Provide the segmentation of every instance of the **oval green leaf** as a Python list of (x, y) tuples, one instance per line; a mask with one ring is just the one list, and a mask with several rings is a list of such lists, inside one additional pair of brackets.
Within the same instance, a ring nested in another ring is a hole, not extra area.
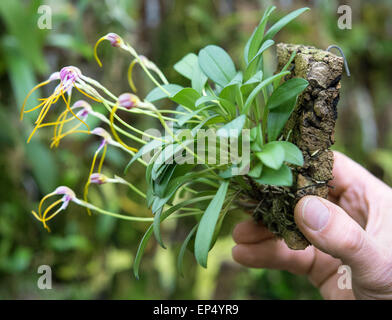
[(285, 161), (292, 164), (300, 166), (303, 166), (304, 162), (303, 154), (302, 153), (300, 149), (294, 144), (290, 142), (286, 141), (273, 141), (275, 142), (271, 142), (268, 144), (273, 144), (280, 145), (284, 150), (285, 154), (284, 161)]
[(276, 108), (297, 97), (309, 84), (307, 80), (300, 78), (294, 78), (286, 81), (275, 89), (272, 94), (268, 101), (267, 106), (270, 111)]
[(224, 87), (235, 77), (236, 73), (235, 66), (232, 60), (225, 50), (217, 46), (213, 45), (210, 45), (200, 50), (199, 55), (199, 65), (204, 74), (209, 78), (220, 86)]
[[(162, 85), (162, 88), (158, 87), (155, 88), (151, 90), (148, 94), (145, 99), (150, 102), (154, 102), (159, 100), (173, 96), (178, 92), (183, 89), (183, 87), (179, 85), (173, 84), (165, 84), (167, 85)], [(163, 88), (164, 90), (161, 89)]]
[(224, 181), (220, 186), (217, 192), (207, 208), (200, 221), (196, 236), (195, 243), (195, 256), (197, 261), (202, 267), (207, 268), (207, 263), (208, 253), (210, 249), (213, 236), (217, 221), (225, 199), (229, 184), (229, 181)]
[(288, 166), (284, 165), (283, 165), (279, 168), (281, 169), (276, 170), (267, 167), (263, 168), (263, 170), (260, 178), (254, 180), (258, 183), (267, 185), (286, 186), (291, 186), (293, 182), (292, 174), (291, 170)]
[(257, 152), (256, 155), (260, 160), (260, 161), (268, 167), (269, 167), (276, 170), (280, 168), (282, 165), (284, 160), (285, 154), (285, 152), (282, 146), (278, 144), (268, 143), (262, 147), (262, 151), (261, 152)]

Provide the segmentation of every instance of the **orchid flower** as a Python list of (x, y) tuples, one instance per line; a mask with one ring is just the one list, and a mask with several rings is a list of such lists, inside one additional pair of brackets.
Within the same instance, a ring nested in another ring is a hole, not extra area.
[[(67, 111), (69, 112), (77, 119), (89, 129), (88, 125), (77, 115), (74, 112), (70, 107), (72, 91), (75, 88), (86, 96), (96, 101), (101, 101), (98, 99), (85, 92), (82, 88), (86, 87), (86, 82), (89, 78), (83, 76), (80, 70), (76, 67), (72, 66), (62, 68), (59, 72), (53, 73), (47, 80), (37, 85), (29, 92), (24, 101), (21, 113), (21, 119), (23, 119), (23, 114), (31, 112), (41, 108), (38, 117), (35, 122), (35, 126), (27, 141), (28, 143), (38, 128), (49, 125), (48, 124), (42, 124), (52, 105), (56, 104), (60, 97), (65, 102)], [(40, 99), (42, 102), (28, 110), (25, 110), (28, 98), (35, 90), (57, 80), (61, 80), (49, 97), (42, 99)]]
[[(38, 214), (34, 211), (32, 211), (33, 216), (43, 223), (45, 229), (50, 230), (46, 223), (48, 221), (55, 217), (59, 213), (64, 210), (68, 207), (69, 202), (77, 200), (74, 192), (70, 188), (63, 186), (59, 186), (54, 192), (50, 193), (43, 197), (39, 204), (38, 210)], [(62, 198), (56, 201), (47, 207), (42, 214), (42, 207), (46, 199), (57, 195), (62, 195)], [(61, 204), (61, 206), (51, 214), (48, 216), (52, 209), (56, 208), (56, 207)]]
[[(85, 133), (95, 135), (101, 138), (101, 142), (94, 153), (83, 195), (83, 200), (77, 198), (72, 190), (66, 187), (59, 187), (53, 192), (43, 197), (39, 204), (38, 212), (32, 211), (33, 215), (41, 222), (49, 232), (47, 222), (66, 209), (69, 203), (73, 202), (86, 208), (90, 215), (92, 210), (115, 217), (135, 221), (153, 221), (153, 218), (146, 218), (125, 216), (100, 209), (88, 202), (88, 193), (90, 184), (97, 184), (114, 183), (126, 185), (141, 197), (146, 198), (145, 194), (129, 182), (118, 176), (110, 178), (102, 174), (102, 170), (107, 151), (107, 146), (111, 145), (125, 151), (133, 156), (138, 150), (128, 145), (119, 137), (119, 133), (140, 143), (146, 143), (141, 138), (145, 133), (131, 125), (119, 117), (115, 112), (119, 109), (126, 112), (138, 113), (157, 118), (166, 127), (165, 120), (172, 121), (176, 119), (161, 115), (163, 112), (180, 113), (180, 111), (158, 110), (154, 105), (147, 101), (143, 101), (133, 93), (124, 93), (117, 97), (97, 81), (82, 74), (80, 70), (73, 66), (68, 66), (53, 74), (46, 80), (36, 86), (29, 92), (24, 101), (21, 114), (21, 120), (24, 114), (39, 110), (39, 114), (35, 122), (35, 126), (28, 139), (28, 143), (39, 128), (53, 126), (53, 135), (50, 147), (57, 147), (63, 138), (74, 133)], [(149, 71), (155, 71), (164, 85), (168, 83), (165, 77), (156, 65), (145, 57), (137, 54), (135, 50), (120, 37), (112, 32), (97, 41), (94, 50), (94, 55), (99, 65), (103, 66), (97, 55), (97, 48), (101, 41), (108, 40), (113, 47), (118, 47), (130, 53), (134, 57), (129, 70), (130, 82), (135, 90), (131, 77), (132, 70), (135, 64), (139, 64), (153, 82), (165, 92), (167, 92)], [(49, 97), (40, 100), (39, 104), (27, 110), (26, 106), (28, 99), (34, 91), (55, 81), (59, 82)], [(85, 100), (79, 100), (71, 104), (72, 95), (75, 89), (93, 101), (101, 103), (109, 112), (109, 118), (97, 111)], [(65, 102), (66, 107), (53, 122), (44, 122), (52, 106), (60, 99)], [(97, 118), (110, 127), (113, 138), (105, 129), (98, 127), (90, 131), (89, 127), (86, 122), (89, 116)], [(64, 196), (52, 203), (43, 211), (43, 205), (46, 200), (57, 195)], [(142, 136), (140, 138), (129, 132), (126, 128)], [(148, 165), (141, 159), (137, 159), (142, 165)], [(124, 127), (119, 127), (115, 120)], [(86, 130), (80, 127), (85, 124)], [(78, 123), (72, 123), (78, 119)]]
[(69, 110), (67, 109), (63, 111), (54, 123), (46, 123), (40, 126), (47, 126), (54, 125), (54, 134), (52, 139), (51, 148), (54, 146), (58, 147), (61, 139), (70, 134), (77, 132), (77, 130), (83, 123), (79, 122), (70, 129), (63, 133), (62, 133), (65, 123), (68, 123), (76, 119), (80, 119), (84, 122), (87, 120), (89, 114), (93, 112), (92, 108), (90, 104), (83, 100), (79, 100), (73, 104), (73, 106), (69, 109), (73, 111), (77, 109), (82, 109), (77, 112), (75, 117), (73, 116), (67, 118), (67, 113), (68, 115)]
[[(62, 211), (64, 211), (68, 206), (70, 202), (72, 202), (89, 210), (93, 210), (99, 213), (113, 217), (118, 218), (125, 220), (131, 221), (146, 222), (152, 222), (154, 218), (144, 217), (136, 217), (115, 213), (101, 209), (97, 207), (92, 204), (77, 198), (73, 190), (65, 186), (60, 186), (53, 191), (42, 198), (39, 204), (38, 213), (34, 211), (31, 212), (38, 221), (42, 222), (45, 229), (50, 233), (50, 229), (47, 223)], [(55, 196), (62, 196), (61, 198), (55, 201), (51, 204), (42, 212), (44, 203), (48, 199)], [(130, 184), (118, 176), (114, 179), (106, 178), (105, 183), (112, 182), (117, 183)], [(139, 194), (142, 195), (146, 196), (142, 193)], [(53, 214), (51, 212), (54, 210)], [(54, 208), (59, 207), (56, 209)]]

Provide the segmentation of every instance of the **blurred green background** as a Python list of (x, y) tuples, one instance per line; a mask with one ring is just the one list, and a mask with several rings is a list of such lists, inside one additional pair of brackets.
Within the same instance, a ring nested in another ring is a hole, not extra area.
[[(21, 124), (19, 113), (25, 95), (39, 81), (47, 79), (48, 75), (66, 65), (77, 65), (83, 73), (97, 79), (117, 95), (129, 91), (126, 75), (129, 59), (126, 54), (105, 44), (98, 49), (104, 68), (97, 67), (92, 55), (92, 48), (97, 39), (108, 32), (116, 32), (159, 66), (173, 83), (187, 84), (171, 66), (189, 52), (196, 52), (207, 44), (217, 44), (228, 50), (239, 67), (242, 62), (242, 48), (268, 5), (272, 3), (278, 7), (273, 19), (301, 6), (310, 6), (312, 10), (299, 18), (277, 35), (277, 41), (307, 44), (325, 48), (331, 44), (338, 44), (346, 54), (352, 74), (351, 78), (343, 77), (335, 148), (346, 153), (388, 183), (392, 183), (392, 69), (392, 1), (350, 1), (322, 0), (318, 1), (206, 0), (112, 0), (46, 1), (0, 0), (0, 299), (205, 299), (319, 299), (320, 295), (304, 278), (278, 271), (246, 269), (234, 263), (231, 257), (232, 239), (224, 236), (211, 253), (207, 270), (197, 267), (191, 254), (186, 255), (184, 279), (178, 275), (175, 267), (176, 255), (189, 227), (185, 221), (165, 223), (162, 230), (171, 247), (166, 250), (159, 248), (153, 239), (149, 244), (141, 267), (141, 279), (137, 281), (130, 271), (138, 244), (147, 225), (135, 224), (97, 215), (90, 216), (73, 204), (52, 222), (50, 235), (29, 212), (37, 207), (39, 199), (59, 185), (67, 185), (79, 194), (88, 174), (88, 168), (98, 141), (91, 137), (68, 138), (62, 141), (58, 149), (48, 149), (51, 130), (41, 130), (28, 145), (26, 139), (32, 127), (33, 118), (27, 117)], [(105, 185), (99, 188), (91, 188), (90, 197), (93, 202), (110, 210), (127, 213), (148, 213), (143, 202), (122, 188)], [(124, 154), (112, 149), (106, 161), (104, 172), (109, 175), (121, 173), (129, 158)], [(352, 30), (340, 30), (337, 26), (337, 7), (342, 4), (350, 5), (353, 13)], [(53, 290), (39, 290), (37, 268), (44, 264), (51, 265), (53, 273)], [(37, 27), (38, 9), (41, 4), (48, 4), (52, 11), (52, 30), (42, 30)], [(152, 86), (137, 67), (134, 79), (142, 98)], [(131, 170), (126, 178), (143, 185), (144, 170)], [(127, 118), (131, 122), (143, 126), (154, 126), (142, 118)], [(40, 90), (46, 96), (49, 89)]]

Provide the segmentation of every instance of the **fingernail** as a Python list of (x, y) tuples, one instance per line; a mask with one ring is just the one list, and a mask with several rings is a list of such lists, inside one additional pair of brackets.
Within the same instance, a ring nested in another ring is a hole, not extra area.
[(330, 215), (330, 213), (328, 209), (321, 201), (314, 197), (309, 197), (306, 201), (302, 207), (302, 216), (304, 224), (311, 229), (315, 231), (319, 231), (326, 226)]

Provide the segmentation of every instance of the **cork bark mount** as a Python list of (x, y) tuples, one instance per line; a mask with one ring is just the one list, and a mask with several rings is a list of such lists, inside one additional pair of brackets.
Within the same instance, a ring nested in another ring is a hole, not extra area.
[(261, 220), (267, 228), (279, 238), (283, 238), (290, 249), (305, 249), (309, 244), (294, 222), (294, 208), (299, 199), (307, 195), (315, 195), (326, 198), (328, 194), (328, 182), (332, 179), (333, 157), (333, 152), (329, 149), (334, 142), (334, 129), (337, 116), (337, 106), (339, 98), (340, 83), (343, 67), (343, 59), (329, 52), (311, 47), (301, 45), (277, 44), (278, 70), (281, 70), (288, 61), (293, 51), (297, 52), (290, 68), (291, 74), (287, 76), (285, 80), (295, 77), (300, 77), (308, 80), (309, 85), (298, 99), (296, 106), (283, 131), (283, 136), (300, 148), (304, 157), (304, 166), (293, 168), (294, 184), (289, 188), (284, 187), (258, 186), (257, 195), (258, 206), (252, 211), (256, 220)]

